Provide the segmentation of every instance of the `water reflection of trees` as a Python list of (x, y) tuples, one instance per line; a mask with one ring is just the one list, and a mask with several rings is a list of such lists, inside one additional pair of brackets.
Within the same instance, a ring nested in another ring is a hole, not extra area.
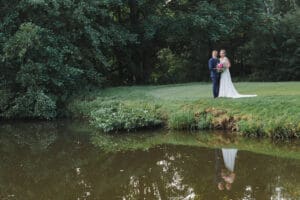
[[(297, 176), (299, 180), (299, 175), (291, 174), (287, 169), (290, 167), (296, 167), (299, 161), (288, 160), (243, 152), (240, 152), (238, 162), (236, 167), (237, 177), (231, 191), (219, 192), (213, 181), (214, 176), (213, 161), (214, 153), (212, 150), (188, 147), (168, 146), (163, 146), (159, 148), (153, 148), (147, 151), (140, 151), (117, 153), (118, 156), (114, 157), (109, 164), (109, 166), (117, 166), (116, 170), (103, 178), (106, 180), (111, 180), (107, 187), (97, 193), (97, 196), (105, 196), (116, 192), (118, 197), (124, 197), (124, 199), (162, 199), (174, 197), (180, 199), (190, 195), (196, 199), (270, 199), (276, 188), (273, 184), (276, 176), (281, 175), (283, 182), (291, 184), (285, 186), (286, 196), (290, 195), (293, 199), (300, 195), (294, 192), (290, 193), (288, 188), (293, 188), (297, 183)], [(112, 193), (110, 186), (118, 189)], [(299, 168), (295, 170), (299, 173)]]
[[(300, 168), (296, 166), (299, 165), (299, 161), (295, 160), (284, 159), (273, 157), (264, 156), (255, 154), (250, 154), (246, 152), (240, 152), (237, 168), (238, 173), (234, 191), (241, 191), (242, 193), (235, 197), (242, 200), (262, 199), (282, 200), (287, 199), (296, 199), (300, 197), (300, 195), (295, 192), (300, 189), (299, 184), (297, 189), (297, 180), (299, 180), (300, 176), (295, 174), (300, 174)], [(274, 198), (275, 194), (277, 197), (278, 188), (281, 188), (281, 196), (279, 199), (278, 197)], [(279, 177), (281, 177), (281, 181), (276, 180)], [(289, 171), (293, 168), (293, 172)]]
[(122, 199), (195, 199), (194, 189), (190, 186), (184, 182), (184, 178), (182, 174), (184, 169), (178, 167), (175, 163), (182, 158), (180, 153), (176, 153), (174, 154), (169, 152), (161, 155), (161, 157), (155, 162), (157, 163), (152, 163), (152, 167), (149, 168), (143, 173), (139, 175), (134, 175), (130, 176), (129, 184), (123, 186), (126, 192), (127, 193), (122, 194)]
[(77, 192), (81, 186), (75, 175), (75, 170), (76, 166), (80, 166), (87, 163), (88, 161), (79, 156), (82, 144), (78, 140), (78, 136), (75, 136), (59, 123), (48, 123), (40, 122), (38, 123), (9, 123), (0, 126), (0, 189), (0, 199), (5, 199), (9, 198), (16, 199), (46, 199), (65, 199), (66, 194), (62, 191), (74, 190), (74, 198), (79, 196)]
[(11, 143), (15, 143), (17, 148), (23, 147), (27, 147), (31, 149), (31, 151), (35, 151), (38, 153), (45, 150), (56, 140), (57, 136), (57, 124), (53, 123), (42, 122), (37, 124), (31, 123), (15, 123), (17, 124), (10, 123), (0, 126), (0, 135), (1, 139), (0, 142), (3, 152), (7, 147), (9, 150), (9, 147), (4, 145), (11, 145)]
[[(231, 191), (219, 192), (214, 182), (214, 151), (206, 148), (170, 145), (163, 145), (154, 147), (147, 150), (121, 150), (107, 153), (89, 143), (86, 133), (82, 134), (73, 129), (55, 124), (50, 125), (44, 124), (25, 127), (0, 126), (0, 199), (4, 199), (11, 195), (11, 199), (112, 199), (222, 199), (242, 199), (246, 200), (255, 199), (276, 199), (279, 187), (283, 198), (295, 198), (299, 196), (299, 185), (297, 181), (300, 177), (299, 161), (259, 155), (246, 152), (239, 152), (236, 168), (237, 177)], [(109, 142), (113, 145), (119, 145), (114, 141)]]

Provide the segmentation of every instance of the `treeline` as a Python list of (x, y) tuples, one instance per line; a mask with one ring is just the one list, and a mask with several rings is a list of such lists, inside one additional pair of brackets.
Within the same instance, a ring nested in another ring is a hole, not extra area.
[(16, 0), (10, 1), (0, 0), (0, 107), (0, 118), (51, 118), (64, 115), (63, 111), (66, 103), (71, 95), (79, 91), (102, 87), (108, 85), (155, 84), (208, 80), (207, 61), (212, 49), (226, 48), (229, 56), (234, 64), (233, 75), (242, 79), (270, 81), (291, 80), (300, 80), (300, 30), (299, 21), (300, 15), (299, 0), (234, 0), (230, 1), (216, 0), (32, 0)]

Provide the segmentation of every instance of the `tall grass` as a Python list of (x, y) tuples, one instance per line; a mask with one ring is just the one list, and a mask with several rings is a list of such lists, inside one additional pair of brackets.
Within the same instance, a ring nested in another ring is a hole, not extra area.
[(184, 111), (186, 110), (181, 110), (171, 114), (169, 119), (168, 120), (168, 124), (169, 128), (179, 130), (192, 130), (196, 129), (196, 121), (194, 115), (194, 113), (190, 110)]

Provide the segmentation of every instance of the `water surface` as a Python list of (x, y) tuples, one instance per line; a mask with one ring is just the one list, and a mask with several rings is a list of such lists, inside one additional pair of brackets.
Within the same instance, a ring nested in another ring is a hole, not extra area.
[[(78, 123), (61, 122), (45, 123), (37, 122), (35, 123), (7, 123), (0, 125), (0, 199), (42, 200), (44, 199), (63, 200), (100, 199), (108, 200), (121, 199), (164, 199), (203, 199), (207, 200), (230, 199), (256, 199), (260, 200), (273, 199), (300, 199), (300, 172), (299, 145), (295, 143), (274, 144), (267, 141), (259, 141), (247, 140), (220, 135), (209, 135), (202, 133), (194, 133), (198, 135), (171, 133), (148, 133), (129, 135), (107, 136), (93, 131), (84, 124)], [(226, 157), (226, 152), (229, 148), (235, 150), (236, 156), (230, 155)], [(233, 170), (229, 170), (224, 160), (227, 160), (227, 165), (234, 164)]]

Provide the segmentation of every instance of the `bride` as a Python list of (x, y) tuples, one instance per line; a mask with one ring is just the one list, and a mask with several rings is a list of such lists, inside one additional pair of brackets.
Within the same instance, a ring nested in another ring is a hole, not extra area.
[(232, 82), (230, 73), (229, 69), (231, 66), (231, 64), (229, 60), (226, 56), (226, 52), (225, 50), (221, 50), (220, 53), (220, 63), (222, 63), (225, 68), (221, 75), (220, 82), (219, 97), (239, 98), (248, 97), (254, 97), (258, 95), (242, 95), (238, 93), (234, 86)]

